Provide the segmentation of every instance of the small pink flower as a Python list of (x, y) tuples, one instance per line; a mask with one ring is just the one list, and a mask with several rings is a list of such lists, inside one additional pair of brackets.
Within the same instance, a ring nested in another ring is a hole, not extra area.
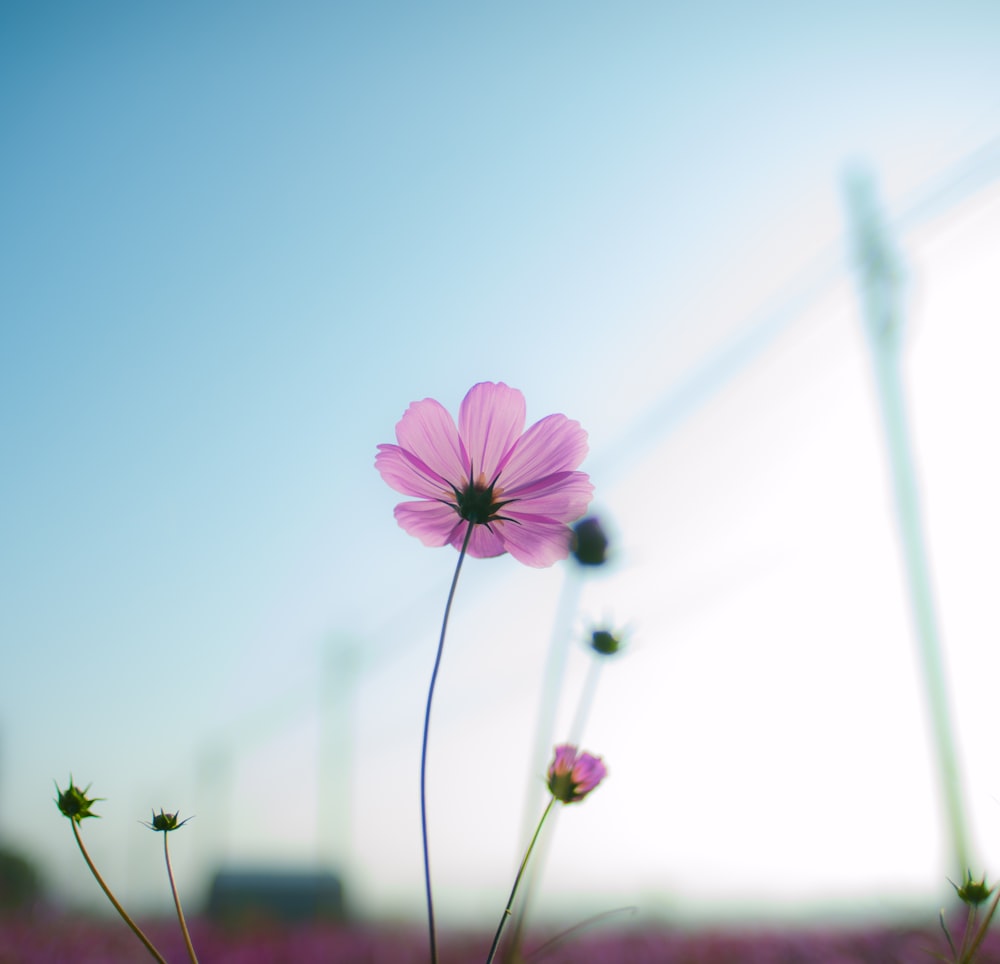
[(607, 769), (602, 760), (588, 753), (579, 753), (577, 747), (569, 744), (556, 746), (554, 760), (550, 765), (547, 773), (549, 790), (555, 798), (566, 804), (579, 801), (592, 791), (607, 776)]
[(507, 552), (526, 565), (544, 568), (569, 555), (571, 535), (567, 525), (584, 514), (594, 490), (586, 474), (576, 470), (587, 453), (587, 435), (578, 423), (560, 414), (549, 415), (525, 430), (525, 402), (522, 393), (502, 383), (483, 382), (472, 387), (460, 405), (458, 426), (444, 407), (432, 398), (412, 403), (396, 427), (397, 444), (379, 444), (375, 464), (385, 481), (395, 490), (419, 500), (397, 504), (394, 515), (402, 528), (429, 546), (462, 546), (468, 526), (473, 526), (467, 549), (469, 555), (486, 559)]

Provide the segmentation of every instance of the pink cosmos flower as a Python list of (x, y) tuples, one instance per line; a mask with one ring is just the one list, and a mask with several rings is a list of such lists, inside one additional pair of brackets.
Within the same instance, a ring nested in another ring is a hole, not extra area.
[(607, 769), (602, 760), (588, 753), (579, 753), (577, 747), (569, 744), (556, 746), (554, 758), (548, 769), (548, 787), (554, 797), (566, 804), (580, 801), (595, 788), (607, 776)]
[(458, 426), (440, 402), (428, 398), (411, 404), (396, 427), (397, 444), (379, 444), (375, 466), (392, 489), (419, 500), (397, 504), (394, 515), (402, 528), (429, 546), (462, 546), (469, 526), (473, 527), (466, 550), (470, 556), (485, 558), (507, 553), (528, 566), (545, 567), (568, 555), (571, 535), (567, 525), (584, 514), (594, 490), (586, 474), (576, 470), (588, 451), (587, 435), (578, 423), (560, 414), (549, 415), (525, 430), (525, 402), (522, 393), (502, 383), (483, 382), (472, 387), (460, 405)]

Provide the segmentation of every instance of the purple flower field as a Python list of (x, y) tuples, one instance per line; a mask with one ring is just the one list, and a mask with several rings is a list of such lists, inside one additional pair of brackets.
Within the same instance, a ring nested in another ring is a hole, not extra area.
[[(575, 935), (549, 947), (543, 934), (528, 942), (526, 961), (548, 964), (809, 964), (926, 964), (945, 948), (943, 936), (937, 928), (816, 929), (741, 931), (672, 932), (636, 927), (624, 930)], [(252, 926), (233, 930), (196, 920), (190, 926), (201, 964), (318, 964), (324, 962), (351, 964), (425, 964), (428, 958), (424, 930), (354, 925)], [(60, 916), (0, 920), (0, 964), (106, 964), (150, 961), (150, 957), (119, 921)], [(490, 940), (485, 933), (441, 934), (441, 964), (483, 964)], [(184, 964), (187, 957), (175, 923), (161, 921), (142, 926), (171, 964)], [(1000, 962), (1000, 931), (989, 934), (978, 959), (982, 962)]]

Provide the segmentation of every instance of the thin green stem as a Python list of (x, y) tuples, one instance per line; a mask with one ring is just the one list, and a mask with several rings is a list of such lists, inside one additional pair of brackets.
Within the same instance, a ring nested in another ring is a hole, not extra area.
[(151, 942), (127, 913), (115, 897), (95, 866), (89, 855), (83, 842), (78, 828), (77, 821), (71, 820), (71, 825), (79, 848), (92, 874), (120, 916), (146, 948), (154, 959), (162, 964), (168, 964)]
[(529, 844), (516, 876), (506, 907), (500, 920), (486, 964), (492, 964), (501, 939), (502, 933), (507, 921), (511, 916), (514, 899), (529, 859), (548, 815), (556, 801), (554, 796), (549, 801), (545, 809)]
[(983, 920), (969, 948), (966, 956), (962, 958), (962, 962), (972, 962), (974, 957), (985, 937), (990, 924), (1000, 902), (1000, 891), (998, 891), (991, 904), (988, 911), (984, 916)]
[(639, 911), (637, 905), (630, 905), (614, 909), (594, 915), (560, 933), (535, 949), (522, 959), (526, 961), (542, 956), (577, 933), (586, 928), (615, 916), (627, 913), (634, 915)]
[[(573, 618), (578, 608), (583, 581), (577, 567), (566, 575), (557, 606), (541, 688), (535, 735), (536, 740), (530, 771), (532, 777), (545, 772), (547, 754), (551, 753), (556, 716), (563, 684)], [(541, 866), (538, 858), (525, 884), (527, 892), (518, 910), (514, 925), (514, 933), (508, 945), (508, 956), (516, 956), (522, 944), (527, 912), (530, 906), (533, 888)], [(542, 781), (528, 780), (522, 815), (520, 838), (527, 839), (531, 831), (533, 818), (541, 799)]]
[(959, 959), (959, 955), (947, 925), (945, 918), (945, 912), (942, 908), (939, 918), (940, 925), (945, 936), (952, 954), (953, 964), (958, 964)]
[(432, 895), (427, 825), (426, 788), (427, 752), (432, 701), (441, 660), (448, 622), (459, 576), (471, 536), (474, 524), (470, 522), (467, 528), (448, 595), (426, 705), (422, 744), (420, 782), (421, 819), (424, 864), (431, 960), (432, 964), (438, 964), (436, 931)]
[(186, 922), (175, 883), (168, 847), (168, 832), (163, 833), (165, 859), (168, 876), (179, 923), (183, 936), (190, 961), (194, 964), (198, 963)]
[(964, 964), (972, 958), (969, 955), (969, 945), (972, 939), (977, 915), (977, 908), (975, 904), (970, 904), (964, 928), (961, 946), (958, 958), (958, 964)]
[[(586, 721), (594, 702), (598, 682), (606, 657), (592, 655), (584, 685), (569, 734), (567, 742), (574, 745), (579, 745)], [(516, 958), (524, 939), (528, 912), (534, 887), (544, 867), (547, 853), (547, 846), (543, 844), (526, 882), (527, 893), (519, 909), (510, 946), (513, 950), (511, 956)]]

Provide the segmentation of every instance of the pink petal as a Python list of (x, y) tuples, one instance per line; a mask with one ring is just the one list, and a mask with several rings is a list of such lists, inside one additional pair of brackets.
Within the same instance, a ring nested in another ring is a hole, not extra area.
[(451, 487), (425, 464), (416, 457), (397, 445), (383, 444), (378, 446), (375, 465), (385, 482), (402, 494), (435, 500), (454, 496)]
[(572, 771), (572, 778), (577, 785), (577, 792), (582, 795), (591, 791), (602, 781), (607, 774), (607, 770), (602, 760), (588, 753), (583, 753), (576, 762)]
[(411, 404), (396, 427), (396, 434), (400, 447), (407, 451), (443, 480), (460, 487), (467, 479), (467, 457), (463, 449), (452, 417), (442, 405), (433, 399), (425, 399)]
[(572, 769), (576, 760), (577, 747), (571, 744), (564, 744), (556, 747), (553, 761), (549, 768), (549, 775), (560, 775), (569, 773)]
[(547, 417), (532, 425), (518, 441), (508, 459), (499, 484), (505, 493), (511, 489), (562, 471), (576, 470), (588, 452), (587, 434), (578, 423), (559, 413)]
[(532, 484), (512, 490), (505, 489), (501, 498), (514, 500), (501, 511), (507, 516), (519, 517), (523, 514), (546, 517), (551, 520), (567, 523), (575, 521), (585, 513), (593, 495), (593, 486), (586, 474), (581, 472), (566, 472), (553, 475)]
[[(497, 534), (496, 523), (491, 523), (491, 527), (481, 524), (474, 526), (467, 550), (468, 555), (478, 558), (491, 558), (504, 554), (507, 550), (502, 538)], [(451, 541), (452, 545), (457, 549), (461, 549), (465, 534), (464, 526), (461, 526)]]
[(430, 501), (401, 502), (394, 508), (394, 514), (399, 524), (407, 533), (419, 538), (423, 545), (437, 547), (446, 545), (453, 541), (453, 536), (456, 528), (460, 528), (464, 535), (464, 525), (454, 509), (442, 503)]
[(520, 522), (496, 522), (492, 524), (501, 537), (508, 552), (521, 563), (536, 568), (545, 568), (568, 556), (570, 547), (571, 532), (565, 524), (544, 520), (528, 519)]
[(486, 484), (492, 482), (504, 459), (523, 431), (525, 422), (525, 400), (521, 392), (502, 383), (483, 382), (472, 387), (461, 403), (458, 423), (460, 436), (477, 480), (481, 475)]

